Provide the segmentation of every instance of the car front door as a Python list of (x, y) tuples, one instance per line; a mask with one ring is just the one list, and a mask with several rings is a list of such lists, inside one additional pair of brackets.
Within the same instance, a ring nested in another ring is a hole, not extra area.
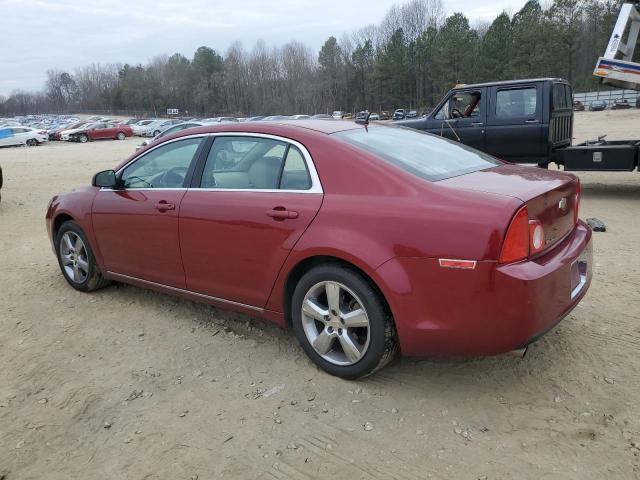
[(168, 141), (142, 154), (118, 172), (118, 177), (121, 187), (117, 189), (101, 189), (95, 197), (92, 213), (94, 231), (107, 271), (178, 288), (185, 288), (185, 280), (180, 251), (178, 228), (180, 205), (191, 179), (195, 160), (202, 142), (202, 136)]
[(542, 111), (543, 107), (542, 96), (543, 83), (536, 83), (498, 87), (491, 87), (490, 92), (490, 105), (486, 128), (487, 134), (487, 153), (511, 162), (535, 163), (545, 159), (547, 142), (543, 135), (544, 128)]
[(467, 91), (459, 91), (451, 92), (447, 98), (436, 111), (431, 114), (425, 123), (428, 125), (427, 131), (465, 144), (480, 150), (485, 150), (485, 127), (487, 103), (486, 89), (481, 88)]
[(309, 153), (301, 144), (276, 137), (255, 135), (247, 136), (229, 134), (216, 137), (198, 176), (183, 199), (180, 212), (180, 237), (187, 289), (229, 301), (257, 307), (265, 306), (279, 271), (289, 253), (315, 216), (321, 204), (323, 195), (319, 179)]

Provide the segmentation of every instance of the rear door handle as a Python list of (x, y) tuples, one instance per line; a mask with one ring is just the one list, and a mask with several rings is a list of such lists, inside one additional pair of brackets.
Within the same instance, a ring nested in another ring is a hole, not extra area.
[(528, 119), (530, 120), (526, 120), (525, 123), (530, 124), (534, 124), (538, 123), (538, 120), (536, 119)]
[(156, 203), (155, 208), (160, 211), (163, 212), (171, 210), (175, 210), (175, 206), (173, 203), (169, 203), (163, 200)]
[(266, 211), (266, 215), (272, 218), (280, 220), (285, 219), (293, 219), (298, 218), (298, 212), (288, 210), (283, 207), (276, 207)]
[(482, 126), (485, 124), (482, 122), (472, 122), (472, 125), (475, 126)]

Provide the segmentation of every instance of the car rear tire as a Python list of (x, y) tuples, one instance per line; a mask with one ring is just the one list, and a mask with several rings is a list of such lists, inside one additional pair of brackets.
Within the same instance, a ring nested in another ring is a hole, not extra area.
[(87, 135), (86, 134), (82, 134), (78, 136), (78, 141), (81, 143), (87, 143), (89, 139)]
[(126, 136), (123, 132), (120, 132), (118, 133), (116, 138), (119, 140), (125, 140)]
[(291, 316), (293, 330), (306, 354), (321, 368), (332, 375), (347, 379), (355, 379), (370, 375), (390, 362), (398, 351), (395, 329), (392, 318), (381, 295), (369, 281), (355, 270), (338, 264), (328, 264), (311, 269), (298, 282), (292, 297)]
[(56, 234), (55, 239), (56, 253), (61, 271), (65, 279), (74, 289), (85, 292), (93, 291), (104, 287), (111, 282), (104, 278), (98, 266), (93, 253), (84, 233), (80, 227), (76, 222), (70, 220), (63, 223)]
[(37, 140), (32, 138), (33, 139), (29, 139), (26, 141), (26, 145), (30, 147), (36, 146), (38, 145), (38, 141)]
[(161, 133), (161, 131), (160, 130), (156, 130), (155, 132), (154, 130), (152, 137), (155, 137)]

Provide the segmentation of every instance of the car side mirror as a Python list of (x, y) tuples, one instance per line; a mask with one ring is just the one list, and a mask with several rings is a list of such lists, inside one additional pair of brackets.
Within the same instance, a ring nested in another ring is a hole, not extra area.
[(117, 188), (117, 181), (116, 174), (114, 170), (105, 170), (95, 174), (92, 180), (92, 184), (94, 187), (107, 188)]

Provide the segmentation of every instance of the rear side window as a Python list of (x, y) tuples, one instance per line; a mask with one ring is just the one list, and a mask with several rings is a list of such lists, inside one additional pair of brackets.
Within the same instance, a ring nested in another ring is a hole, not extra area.
[(307, 190), (311, 188), (311, 179), (308, 172), (304, 158), (300, 150), (294, 146), (290, 146), (286, 158), (280, 182), (280, 188), (287, 190)]
[(527, 87), (529, 88), (507, 89), (502, 89), (497, 91), (496, 102), (496, 118), (513, 118), (529, 116), (535, 114), (537, 106), (537, 92), (535, 87)]
[(490, 168), (500, 164), (499, 161), (488, 155), (460, 143), (415, 130), (401, 127), (370, 127), (366, 129), (357, 129), (344, 131), (332, 134), (346, 142), (371, 153), (382, 159), (387, 161), (416, 176), (432, 181), (440, 180), (476, 171)]
[(554, 83), (552, 91), (553, 101), (553, 106), (554, 110), (567, 109), (572, 108), (572, 94), (570, 86), (566, 84), (562, 83)]
[(231, 136), (227, 137), (221, 136), (216, 138), (207, 158), (201, 182), (201, 188), (252, 190), (274, 190), (278, 189), (295, 190), (306, 190), (311, 188), (311, 181), (303, 155), (297, 147), (281, 141), (265, 138), (240, 136), (236, 137)]

